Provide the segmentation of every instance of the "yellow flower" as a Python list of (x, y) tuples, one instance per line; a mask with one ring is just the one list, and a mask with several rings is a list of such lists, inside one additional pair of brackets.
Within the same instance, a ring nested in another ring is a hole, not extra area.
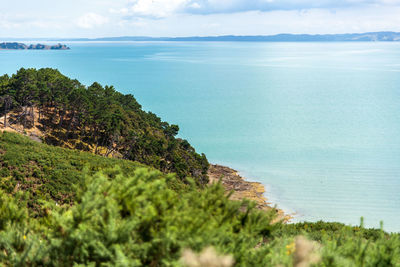
[(293, 241), (291, 244), (286, 245), (286, 248), (289, 249), (294, 248), (295, 245)]
[(295, 243), (293, 242), (287, 245), (286, 246), (286, 254), (288, 255), (292, 254), (295, 250)]
[(27, 237), (26, 236), (25, 234), (23, 237), (23, 238), (25, 241)]

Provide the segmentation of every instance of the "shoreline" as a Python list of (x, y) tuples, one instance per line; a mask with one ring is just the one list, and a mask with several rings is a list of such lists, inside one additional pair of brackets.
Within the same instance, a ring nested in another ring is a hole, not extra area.
[(245, 198), (256, 202), (256, 207), (261, 210), (269, 211), (274, 210), (278, 213), (277, 219), (282, 221), (286, 223), (290, 222), (293, 218), (293, 216), (284, 212), (283, 210), (273, 206), (269, 203), (267, 198), (264, 195), (266, 191), (265, 187), (262, 183), (258, 182), (250, 182), (247, 178), (243, 177), (235, 170), (229, 167), (224, 166), (216, 164), (210, 164), (208, 175), (210, 180), (209, 183), (211, 184), (217, 182), (221, 179), (221, 183), (226, 191), (234, 191), (230, 198), (233, 200), (241, 200)]

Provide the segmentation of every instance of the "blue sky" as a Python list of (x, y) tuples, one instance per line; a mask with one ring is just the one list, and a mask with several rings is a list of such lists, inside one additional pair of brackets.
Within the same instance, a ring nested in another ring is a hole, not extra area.
[(380, 31), (400, 31), (400, 0), (321, 0), (317, 1), (307, 0), (83, 0), (56, 1), (52, 0), (20, 0), (18, 1), (4, 1), (0, 7), (0, 37), (95, 37), (128, 35), (133, 36), (165, 36), (224, 35), (228, 34), (243, 35), (267, 35), (281, 33), (334, 33)]

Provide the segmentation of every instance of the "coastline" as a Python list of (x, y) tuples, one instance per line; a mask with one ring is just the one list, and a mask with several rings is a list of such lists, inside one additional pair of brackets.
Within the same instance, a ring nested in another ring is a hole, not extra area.
[(248, 199), (256, 202), (256, 206), (258, 209), (267, 211), (274, 210), (277, 212), (277, 220), (281, 220), (286, 223), (291, 221), (293, 218), (290, 214), (286, 214), (283, 210), (270, 205), (272, 204), (268, 202), (268, 199), (264, 195), (266, 191), (264, 185), (258, 182), (249, 182), (246, 178), (241, 176), (237, 171), (229, 167), (224, 166), (216, 164), (210, 164), (208, 175), (210, 180), (209, 183), (211, 184), (217, 182), (221, 179), (221, 183), (227, 192), (234, 191), (230, 199), (235, 200)]

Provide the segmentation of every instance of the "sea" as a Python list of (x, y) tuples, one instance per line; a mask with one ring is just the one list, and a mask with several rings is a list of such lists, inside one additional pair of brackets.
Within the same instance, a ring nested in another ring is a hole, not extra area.
[(294, 215), (294, 221), (335, 221), (358, 226), (362, 216), (366, 226), (379, 228), (381, 220), (386, 231), (400, 232), (400, 42), (302, 43), (198, 42), (66, 42), (72, 50), (60, 51), (0, 51), (0, 74), (13, 74), (20, 68), (34, 68), (51, 67), (88, 85), (96, 81), (104, 85), (113, 85), (120, 92), (134, 95), (144, 109), (156, 113), (164, 120), (180, 126), (179, 137), (187, 139), (200, 153), (205, 153), (210, 162), (229, 166), (239, 171), (248, 179), (263, 183), (266, 188), (266, 196), (271, 203)]

